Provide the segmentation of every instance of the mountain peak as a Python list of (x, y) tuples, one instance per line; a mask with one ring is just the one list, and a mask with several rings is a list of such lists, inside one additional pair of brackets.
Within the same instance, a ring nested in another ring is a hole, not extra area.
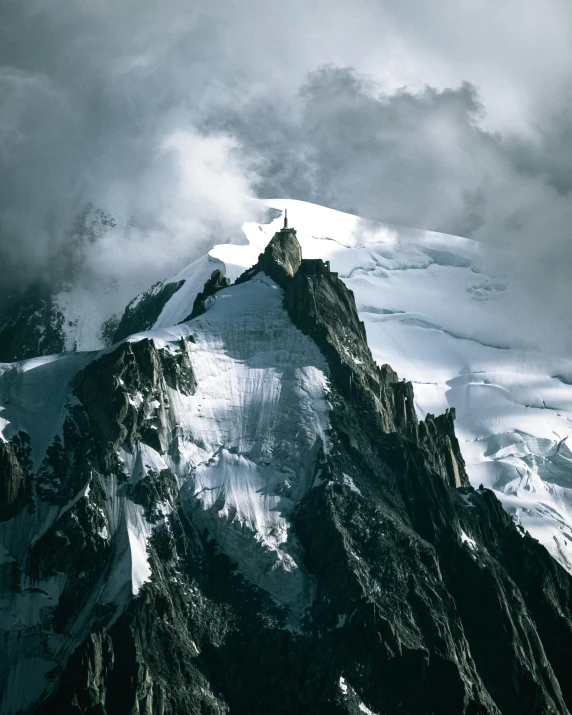
[(258, 257), (257, 263), (238, 278), (237, 283), (247, 280), (261, 270), (271, 278), (284, 289), (299, 269), (302, 261), (302, 250), (296, 235), (296, 229), (285, 227), (276, 232), (263, 251)]
[[(0, 576), (4, 591), (0, 608), (7, 631), (0, 641), (0, 709), (10, 714), (31, 712), (172, 715), (188, 712), (347, 715), (362, 712), (394, 714), (568, 712), (572, 704), (568, 654), (572, 649), (572, 578), (505, 513), (493, 490), (472, 488), (454, 429), (455, 409), (418, 418), (413, 385), (387, 364), (378, 364), (368, 342), (363, 307), (354, 295), (379, 267), (358, 270), (359, 280), (330, 270), (341, 243), (303, 239), (286, 227), (253, 246), (226, 248), (252, 252), (252, 267), (230, 286), (228, 268), (213, 255), (132, 305), (129, 324), (135, 325), (139, 305), (161, 325), (99, 352), (70, 354), (0, 366), (0, 470)], [(463, 263), (433, 245), (433, 258), (403, 252), (418, 274), (439, 260), (449, 268)], [(378, 244), (366, 255), (393, 262), (387, 244)]]

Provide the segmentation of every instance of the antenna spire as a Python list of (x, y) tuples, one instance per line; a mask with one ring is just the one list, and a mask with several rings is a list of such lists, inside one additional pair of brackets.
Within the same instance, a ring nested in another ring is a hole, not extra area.
[(285, 209), (284, 218), (284, 227), (282, 228), (287, 229), (288, 227), (287, 210), (288, 209)]

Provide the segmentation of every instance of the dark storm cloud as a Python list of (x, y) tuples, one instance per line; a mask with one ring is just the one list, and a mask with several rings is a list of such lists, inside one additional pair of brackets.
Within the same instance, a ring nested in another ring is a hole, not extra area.
[(483, 129), (484, 107), (475, 88), (467, 82), (454, 89), (438, 90), (428, 87), (418, 92), (403, 90), (385, 94), (375, 82), (351, 69), (327, 67), (311, 74), (299, 93), (297, 111), (288, 113), (281, 105), (258, 98), (234, 113), (229, 110), (223, 120), (210, 117), (208, 123), (236, 136), (245, 152), (267, 159), (259, 168), (259, 189), (264, 195), (285, 196), (311, 201), (373, 219), (471, 237), (507, 250), (506, 259), (528, 285), (529, 304), (521, 306), (529, 330), (533, 328), (542, 341), (562, 349), (570, 349), (569, 278), (572, 273), (572, 148), (569, 125), (561, 119), (548, 123), (534, 141), (517, 134), (508, 136)]
[[(415, 94), (403, 90), (388, 96), (380, 93), (374, 84), (351, 69), (328, 67), (313, 73), (299, 92), (300, 110), (291, 116), (273, 105), (244, 107), (232, 118), (228, 116), (220, 128), (237, 136), (243, 146), (269, 159), (262, 172), (261, 192), (274, 195), (283, 194), (324, 204), (371, 218), (404, 225), (413, 225), (459, 233), (473, 232), (481, 223), (482, 193), (487, 167), (483, 166), (482, 153), (499, 153), (495, 139), (478, 128), (477, 122), (483, 111), (473, 87), (466, 83), (458, 89), (439, 91), (429, 88)], [(273, 127), (269, 133), (263, 127)]]
[[(248, 196), (292, 196), (385, 221), (456, 233), (515, 248), (523, 259), (541, 266), (557, 259), (562, 275), (570, 266), (572, 159), (569, 113), (572, 48), (570, 3), (508, 0), (501, 10), (488, 2), (469, 6), (447, 0), (425, 7), (418, 3), (292, 1), (284, 5), (259, 1), (210, 3), (154, 0), (90, 3), (60, 0), (50, 3), (5, 1), (0, 28), (0, 259), (4, 267), (1, 287), (80, 270), (82, 283), (127, 282), (127, 291), (169, 274), (235, 229), (252, 212)], [(118, 227), (95, 244), (78, 232), (78, 217), (90, 203), (117, 216)]]
[(280, 106), (258, 98), (234, 113), (229, 108), (224, 119), (209, 116), (208, 125), (233, 134), (247, 152), (267, 159), (259, 168), (261, 193), (273, 195), (286, 195), (316, 202), (378, 220), (463, 235), (506, 246), (545, 245), (537, 240), (541, 227), (550, 228), (553, 250), (560, 250), (568, 240), (572, 208), (570, 200), (572, 153), (569, 124), (551, 124), (539, 141), (532, 142), (515, 135), (511, 138), (482, 129), (481, 122), (485, 112), (476, 89), (467, 82), (454, 89), (437, 90), (429, 87), (415, 93), (404, 90), (385, 95), (373, 81), (350, 69), (327, 67), (311, 74), (299, 93), (297, 112), (287, 112)]

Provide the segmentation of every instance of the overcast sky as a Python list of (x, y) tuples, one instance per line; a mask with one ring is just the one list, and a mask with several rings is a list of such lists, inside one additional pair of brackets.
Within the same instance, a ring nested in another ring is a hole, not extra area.
[[(167, 276), (214, 242), (226, 239), (252, 213), (251, 196), (299, 198), (388, 222), (458, 234), (513, 248), (519, 258), (550, 272), (553, 292), (568, 296), (567, 278), (571, 271), (572, 181), (572, 2), (568, 0), (363, 0), (97, 0), (2, 0), (0, 21), (0, 256), (3, 288), (82, 267), (82, 280), (121, 279), (126, 271), (139, 275), (141, 284)], [(122, 234), (95, 244), (77, 237), (78, 214), (90, 203), (118, 216)]]

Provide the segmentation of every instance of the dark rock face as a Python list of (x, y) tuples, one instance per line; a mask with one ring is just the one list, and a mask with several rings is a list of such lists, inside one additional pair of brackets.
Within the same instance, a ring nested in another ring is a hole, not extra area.
[[(526, 552), (537, 573), (557, 572), (549, 555), (534, 540), (520, 535), (491, 492), (477, 492), (470, 487), (455, 489), (445, 483), (426, 458), (425, 450), (398, 433), (375, 438), (362, 412), (350, 404), (336, 404), (334, 428), (339, 436), (330, 462), (335, 468), (323, 477), (333, 484), (312, 490), (301, 505), (296, 526), (307, 552), (307, 568), (316, 575), (321, 589), (316, 600), (314, 621), (332, 623), (338, 613), (351, 614), (343, 627), (352, 644), (340, 663), (347, 679), (374, 712), (441, 713), (490, 712), (516, 713), (567, 712), (565, 703), (547, 647), (556, 634), (545, 635), (535, 620), (536, 599), (530, 599), (530, 581), (523, 579), (516, 566)], [(564, 578), (567, 584), (552, 615), (570, 609), (570, 576), (559, 571), (550, 590)], [(361, 494), (356, 494), (339, 477), (339, 470), (349, 475)], [(339, 565), (342, 560), (349, 564), (342, 579)], [(486, 592), (487, 605), (481, 604)]]
[[(533, 538), (519, 531), (491, 491), (471, 488), (454, 430), (454, 410), (418, 423), (413, 404), (413, 389), (388, 366), (378, 367), (373, 359), (351, 293), (334, 274), (302, 272), (294, 233), (281, 231), (242, 282), (263, 270), (283, 287), (284, 306), (297, 328), (313, 338), (330, 365), (330, 446), (319, 455), (314, 484), (298, 503), (292, 526), (303, 550), (304, 566), (316, 581), (316, 597), (299, 624), (293, 628), (287, 610), (243, 577), (182, 508), (176, 480), (170, 470), (150, 471), (134, 486), (129, 499), (142, 506), (153, 528), (148, 548), (152, 577), (118, 617), (95, 622), (73, 653), (50, 698), (39, 703), (33, 713), (59, 713), (175, 715), (193, 713), (358, 715), (365, 712), (389, 715), (566, 714), (572, 706), (572, 579)], [(98, 445), (91, 462), (107, 475), (118, 475), (117, 447), (145, 440), (162, 454), (170, 451), (175, 427), (170, 417), (165, 385), (191, 395), (197, 384), (184, 343), (174, 355), (144, 340), (122, 345), (79, 372), (73, 385), (88, 423), (76, 414), (64, 441), (72, 445), (87, 423)], [(32, 548), (31, 565), (40, 574), (69, 571), (70, 583), (57, 613), (58, 629), (68, 628), (66, 614), (75, 612), (104, 573), (112, 547), (93, 536), (104, 527), (97, 508), (104, 496), (97, 488), (92, 501), (77, 506)], [(79, 445), (73, 461), (55, 446), (48, 456), (52, 469), (72, 480), (82, 460)], [(4, 490), (12, 504), (18, 502), (23, 477), (14, 476)], [(88, 564), (80, 584), (77, 563), (87, 556)], [(158, 503), (169, 505), (168, 518), (159, 519)]]
[(28, 502), (30, 497), (31, 477), (31, 466), (29, 436), (22, 431), (9, 442), (0, 442), (0, 521), (8, 520), (20, 512)]
[(454, 486), (469, 485), (453, 424), (454, 410), (436, 419), (430, 415), (420, 426), (415, 412), (413, 388), (410, 382), (401, 381), (389, 365), (377, 366), (368, 346), (363, 322), (359, 320), (353, 294), (335, 274), (298, 272), (285, 286), (284, 304), (295, 326), (314, 339), (327, 359), (336, 384), (345, 398), (355, 404), (361, 405), (366, 413), (370, 414), (378, 430), (384, 433), (398, 432), (425, 448), (427, 459), (439, 467), (438, 471), (447, 482)]
[(257, 264), (240, 276), (236, 282), (240, 283), (248, 280), (258, 272), (262, 271), (272, 278), (275, 282), (283, 288), (287, 286), (300, 267), (302, 256), (301, 248), (294, 229), (284, 228), (276, 234), (266, 247), (263, 253), (259, 256)]
[(57, 435), (47, 451), (35, 481), (35, 492), (39, 498), (49, 504), (58, 505), (63, 505), (70, 501), (77, 492), (88, 482), (92, 466), (91, 459), (91, 451), (93, 443), (92, 426), (83, 407), (79, 405), (70, 407), (63, 426), (61, 437)]
[(35, 286), (22, 293), (12, 294), (2, 301), (0, 312), (0, 362), (11, 362), (38, 356), (63, 352), (65, 348), (65, 336), (63, 331), (64, 317), (56, 307), (51, 291)]
[(100, 483), (95, 481), (89, 499), (81, 499), (69, 510), (37, 541), (32, 545), (28, 554), (27, 569), (30, 576), (35, 580), (53, 577), (63, 573), (67, 575), (64, 589), (52, 614), (52, 627), (55, 632), (65, 632), (69, 629), (79, 628), (78, 616), (102, 580), (112, 555), (111, 544), (101, 536), (101, 531), (107, 524), (102, 508), (105, 500), (105, 494)]
[(286, 228), (280, 231), (269, 243), (264, 251), (259, 258), (259, 269), (263, 271), (273, 278), (281, 287), (285, 287), (289, 279), (293, 277), (297, 272), (300, 266), (302, 259), (302, 254), (300, 246), (296, 238), (295, 230)]
[(175, 501), (178, 491), (178, 487), (176, 479), (169, 469), (164, 469), (157, 473), (155, 470), (149, 470), (142, 479), (137, 482), (132, 489), (130, 495), (132, 501), (143, 506), (145, 510), (145, 515), (148, 521), (152, 523), (158, 520), (160, 516), (157, 511), (157, 505), (160, 503), (171, 503)]
[(229, 286), (230, 282), (219, 269), (215, 269), (206, 283), (202, 291), (196, 296), (191, 313), (181, 322), (185, 322), (189, 321), (205, 312), (207, 299), (212, 296), (217, 292)]
[(116, 343), (132, 334), (145, 331), (153, 327), (167, 302), (179, 289), (183, 285), (184, 281), (169, 283), (157, 283), (148, 291), (132, 300), (127, 306), (112, 337), (109, 341), (110, 344)]
[[(180, 351), (174, 355), (166, 351), (157, 350), (151, 340), (146, 339), (132, 343), (123, 343), (114, 351), (102, 357), (77, 374), (74, 386), (74, 392), (85, 406), (89, 418), (99, 435), (99, 459), (102, 467), (108, 474), (117, 469), (116, 453), (118, 448), (125, 444), (129, 446), (139, 441), (145, 442), (162, 454), (168, 449), (175, 428), (166, 395), (165, 385), (169, 385), (183, 394), (192, 394), (196, 385), (195, 378), (188, 360), (185, 342), (181, 342)], [(141, 405), (148, 406), (153, 403), (158, 405), (149, 409), (141, 409)], [(133, 399), (136, 395), (140, 400), (139, 404)]]

